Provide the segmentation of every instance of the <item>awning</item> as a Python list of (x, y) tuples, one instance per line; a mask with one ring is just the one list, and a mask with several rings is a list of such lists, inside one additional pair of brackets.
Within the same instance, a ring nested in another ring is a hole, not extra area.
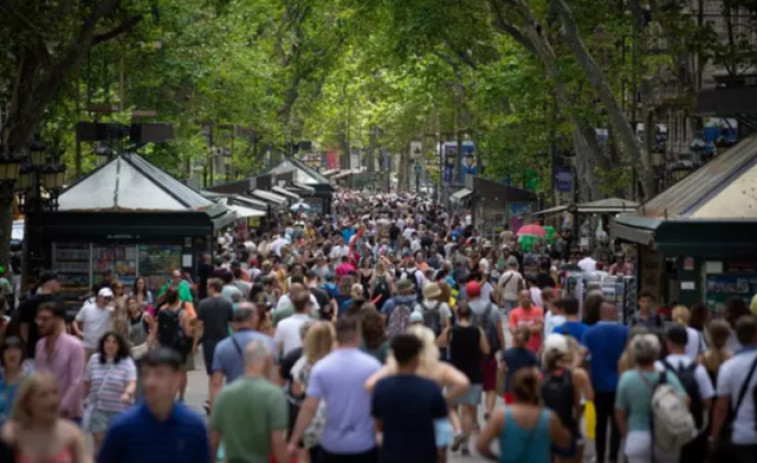
[(306, 194), (310, 194), (311, 195), (315, 193), (315, 189), (313, 187), (297, 182), (293, 182), (292, 185), (286, 187), (287, 189), (292, 190), (296, 192), (302, 191)]
[(287, 198), (279, 195), (270, 191), (256, 189), (249, 194), (254, 197), (276, 206), (283, 205), (289, 202)]
[(568, 209), (568, 206), (564, 205), (560, 205), (562, 206), (557, 206), (539, 211), (533, 213), (533, 215), (550, 215), (560, 213)]
[(465, 188), (462, 188), (451, 195), (450, 194), (450, 199), (457, 201), (462, 201), (473, 193), (473, 191), (469, 189)]
[(278, 186), (274, 186), (270, 189), (276, 193), (294, 200), (297, 201), (301, 200), (300, 196), (290, 191), (285, 188)]
[(259, 209), (263, 210), (267, 209), (269, 203), (260, 200), (246, 195), (237, 195), (232, 198), (234, 202), (239, 203), (246, 207), (250, 207)]
[(267, 214), (263, 211), (243, 206), (232, 204), (227, 204), (226, 207), (236, 213), (237, 217), (241, 218), (254, 217), (261, 217)]
[(338, 169), (332, 169), (322, 172), (322, 174), (323, 176), (328, 178), (340, 172), (340, 169), (336, 168)]

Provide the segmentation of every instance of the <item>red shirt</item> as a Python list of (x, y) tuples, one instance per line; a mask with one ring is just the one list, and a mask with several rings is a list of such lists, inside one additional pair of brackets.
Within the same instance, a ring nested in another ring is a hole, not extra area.
[[(520, 307), (513, 309), (510, 314), (509, 325), (512, 328), (523, 325), (528, 326), (534, 325), (538, 323), (543, 323), (543, 309), (532, 305), (530, 309), (526, 310)], [(532, 331), (528, 342), (526, 345), (527, 348), (535, 353), (540, 350), (542, 343), (542, 337), (541, 330), (536, 332)]]
[(340, 264), (336, 269), (336, 273), (339, 278), (340, 279), (345, 276), (352, 272), (356, 272), (357, 270), (351, 263), (347, 262)]

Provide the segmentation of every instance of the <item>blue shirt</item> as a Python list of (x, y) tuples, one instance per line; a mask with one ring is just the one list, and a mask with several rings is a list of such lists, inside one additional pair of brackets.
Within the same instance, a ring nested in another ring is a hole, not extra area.
[(106, 435), (96, 461), (102, 463), (208, 463), (211, 459), (207, 427), (200, 416), (181, 403), (176, 403), (168, 419), (164, 422), (158, 421), (143, 402), (124, 412), (115, 419)]
[(511, 379), (519, 369), (538, 366), (538, 360), (535, 354), (529, 349), (517, 347), (512, 347), (505, 350), (503, 357), (504, 362), (508, 368), (508, 372), (506, 376), (505, 389), (506, 392), (511, 392)]
[(568, 320), (565, 323), (554, 328), (553, 332), (564, 335), (573, 337), (578, 343), (583, 345), (583, 339), (585, 332), (589, 329), (588, 325), (582, 322), (578, 321), (572, 321)]
[(11, 413), (14, 401), (15, 395), (22, 381), (19, 381), (13, 384), (7, 384), (3, 377), (2, 370), (0, 370), (0, 425), (5, 422), (7, 418)]
[(383, 314), (388, 318), (392, 313), (396, 305), (397, 306), (404, 305), (408, 307), (411, 314), (417, 302), (417, 299), (415, 295), (398, 295), (389, 299), (382, 307), (381, 312)]
[(381, 364), (374, 358), (356, 349), (338, 348), (316, 363), (312, 369), (306, 393), (308, 397), (322, 398), (326, 405), (326, 419), (319, 444), (328, 452), (338, 454), (353, 454), (366, 452), (376, 447), (376, 438), (370, 409), (371, 397), (364, 387), (367, 379), (381, 368)]
[(213, 357), (212, 372), (222, 372), (228, 384), (244, 373), (244, 350), (246, 345), (256, 339), (268, 343), (272, 352), (276, 352), (274, 340), (270, 336), (251, 330), (240, 330), (220, 342), (216, 345)]
[(590, 365), (590, 376), (595, 392), (616, 392), (619, 376), (618, 371), (618, 362), (625, 348), (629, 332), (628, 327), (616, 322), (601, 321), (586, 331), (583, 337), (583, 343), (591, 354)]

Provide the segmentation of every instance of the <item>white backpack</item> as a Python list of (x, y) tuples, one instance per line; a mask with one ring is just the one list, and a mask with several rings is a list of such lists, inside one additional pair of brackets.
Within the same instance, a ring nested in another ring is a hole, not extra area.
[(667, 382), (666, 372), (662, 372), (657, 383), (652, 387), (644, 375), (639, 372), (642, 378), (652, 390), (652, 394), (650, 406), (650, 412), (652, 420), (653, 440), (656, 447), (665, 452), (675, 453), (695, 438), (697, 434), (697, 430), (694, 419), (688, 408), (685, 399), (677, 394), (676, 389)]

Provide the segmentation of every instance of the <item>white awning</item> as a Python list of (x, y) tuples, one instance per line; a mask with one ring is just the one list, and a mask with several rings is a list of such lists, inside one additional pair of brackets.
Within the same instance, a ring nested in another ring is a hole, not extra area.
[(241, 218), (254, 217), (261, 217), (267, 214), (263, 211), (247, 207), (237, 205), (233, 204), (227, 204), (226, 207), (236, 213), (237, 217)]
[(295, 189), (295, 193), (297, 189), (301, 191), (311, 195), (315, 193), (315, 189), (313, 187), (297, 182), (293, 182), (291, 186), (287, 189)]
[(466, 188), (462, 188), (451, 195), (450, 196), (451, 200), (461, 201), (469, 196), (474, 192), (471, 190)]
[(279, 195), (270, 191), (257, 189), (251, 192), (250, 195), (256, 198), (258, 198), (275, 205), (282, 205), (287, 203), (287, 198)]
[(298, 201), (302, 199), (301, 198), (300, 196), (282, 187), (278, 186), (274, 186), (270, 189), (274, 192), (281, 195)]

